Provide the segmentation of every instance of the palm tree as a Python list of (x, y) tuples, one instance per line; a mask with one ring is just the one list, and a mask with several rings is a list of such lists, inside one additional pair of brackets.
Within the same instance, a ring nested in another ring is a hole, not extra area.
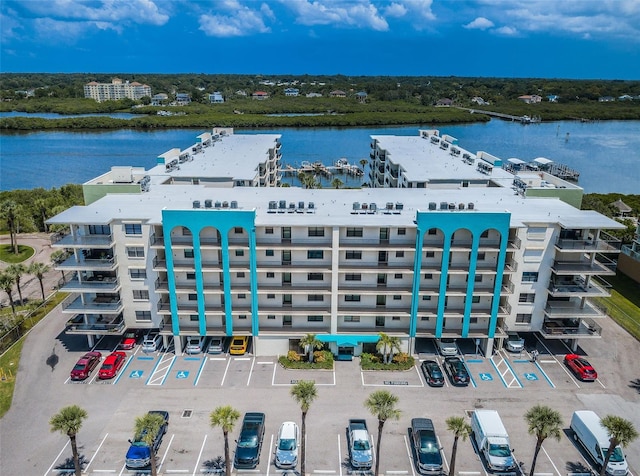
[(82, 426), (83, 421), (88, 416), (86, 411), (77, 405), (73, 405), (62, 408), (56, 415), (52, 416), (49, 422), (51, 432), (57, 431), (66, 435), (70, 438), (74, 464), (75, 476), (81, 476), (81, 469), (76, 440), (76, 436)]
[(368, 160), (363, 158), (364, 159), (360, 159), (359, 162), (362, 167), (362, 171), (364, 172), (364, 170), (367, 164), (368, 164)]
[(317, 390), (313, 381), (309, 381), (301, 380), (290, 389), (290, 394), (293, 398), (300, 406), (302, 412), (301, 423), (301, 438), (300, 461), (300, 474), (304, 476), (306, 474), (305, 469), (306, 447), (306, 416), (311, 404), (317, 398)]
[(371, 413), (378, 418), (378, 432), (376, 450), (375, 472), (373, 476), (378, 476), (379, 472), (380, 451), (382, 432), (386, 420), (391, 418), (397, 420), (400, 418), (401, 411), (395, 407), (398, 402), (398, 397), (385, 390), (379, 390), (370, 394), (363, 404)]
[(447, 428), (450, 431), (454, 433), (454, 441), (452, 449), (450, 464), (449, 475), (455, 476), (455, 466), (457, 451), (458, 440), (461, 436), (464, 442), (468, 436), (470, 436), (472, 430), (471, 426), (467, 423), (463, 417), (452, 416), (446, 420)]
[(20, 212), (18, 204), (11, 200), (5, 200), (0, 206), (0, 215), (7, 225), (10, 235), (10, 240), (11, 248), (14, 254), (19, 254), (19, 248), (17, 240), (18, 222), (18, 216)]
[(43, 282), (45, 272), (46, 274), (50, 270), (50, 266), (44, 263), (38, 262), (34, 262), (28, 267), (27, 272), (33, 275), (38, 279), (40, 285), (42, 296), (43, 301), (45, 300), (45, 296)]
[(336, 177), (332, 180), (331, 185), (333, 188), (337, 189), (341, 188), (344, 184), (344, 183), (341, 179)]
[(538, 455), (544, 440), (549, 437), (553, 437), (560, 442), (561, 436), (561, 428), (563, 424), (561, 414), (547, 406), (537, 404), (528, 410), (524, 417), (528, 424), (528, 433), (536, 436), (536, 445), (530, 471), (530, 476), (533, 476)]
[(625, 447), (639, 436), (638, 432), (630, 421), (614, 415), (607, 415), (601, 420), (601, 424), (607, 431), (610, 438), (610, 444), (600, 471), (600, 476), (604, 476), (607, 466), (612, 455), (618, 445)]
[(137, 439), (143, 441), (149, 448), (150, 454), (151, 476), (157, 476), (156, 448), (154, 448), (154, 442), (166, 421), (163, 416), (157, 413), (148, 413), (141, 417), (137, 417), (135, 421), (134, 432)]
[(389, 365), (392, 361), (393, 357), (395, 351), (399, 351), (401, 342), (399, 338), (391, 336), (385, 333), (381, 332), (379, 334), (379, 339), (376, 345), (376, 349), (382, 354), (384, 363)]
[(240, 412), (230, 406), (219, 406), (212, 411), (210, 415), (210, 423), (212, 427), (221, 427), (223, 432), (224, 438), (225, 470), (226, 476), (230, 476), (231, 472), (231, 463), (229, 449), (228, 433), (234, 430), (233, 429), (240, 416)]
[(308, 333), (300, 340), (299, 344), (302, 349), (307, 353), (308, 358), (308, 362), (313, 363), (313, 352), (315, 348), (319, 350), (323, 348), (324, 343), (316, 338), (316, 334)]
[(7, 293), (9, 299), (13, 314), (15, 315), (15, 304), (12, 298), (13, 287), (14, 283), (14, 277), (5, 272), (0, 273), (0, 288)]
[(21, 263), (16, 263), (11, 265), (5, 270), (9, 275), (13, 276), (18, 292), (21, 306), (24, 303), (21, 290), (20, 281), (22, 276), (27, 272), (27, 268)]

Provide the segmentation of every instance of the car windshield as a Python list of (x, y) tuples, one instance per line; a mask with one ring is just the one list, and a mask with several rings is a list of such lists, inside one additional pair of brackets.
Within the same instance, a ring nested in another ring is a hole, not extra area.
[(435, 454), (439, 452), (439, 448), (437, 446), (434, 442), (432, 438), (430, 438), (423, 436), (420, 442), (420, 453), (427, 454)]
[(249, 436), (245, 436), (240, 438), (238, 442), (238, 447), (245, 448), (249, 448), (257, 446), (258, 439), (256, 435), (251, 435)]
[(242, 346), (244, 342), (242, 339), (234, 339), (232, 345), (237, 346)]
[(369, 441), (365, 440), (357, 440), (359, 441), (355, 441), (353, 446), (355, 450), (369, 450), (370, 446)]
[(625, 462), (624, 454), (619, 446), (617, 446), (612, 453), (609, 461), (615, 463)]
[(490, 444), (489, 449), (489, 453), (491, 456), (502, 457), (507, 457), (511, 455), (510, 449), (508, 445), (500, 444)]
[(103, 364), (102, 369), (103, 370), (109, 370), (113, 368), (113, 365), (111, 364)]
[(287, 451), (291, 451), (295, 449), (296, 447), (296, 443), (295, 439), (281, 439), (279, 443), (278, 448), (280, 450)]
[(76, 364), (73, 369), (75, 371), (81, 371), (85, 369), (86, 365), (85, 363), (76, 363)]

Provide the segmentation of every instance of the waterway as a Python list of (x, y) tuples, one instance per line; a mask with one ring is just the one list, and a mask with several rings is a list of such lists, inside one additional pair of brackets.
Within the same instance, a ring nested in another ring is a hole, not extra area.
[[(440, 131), (458, 138), (460, 146), (473, 152), (482, 150), (504, 159), (515, 157), (527, 161), (544, 156), (581, 172), (579, 184), (588, 192), (640, 193), (640, 121), (607, 121), (584, 123), (567, 121), (527, 125), (498, 120), (488, 122), (463, 125), (438, 125)], [(67, 183), (82, 183), (109, 170), (112, 165), (131, 165), (149, 168), (155, 165), (157, 156), (174, 147), (186, 148), (197, 142), (196, 136), (205, 131), (201, 129), (172, 129), (149, 131), (118, 130), (112, 131), (72, 132), (53, 131), (0, 134), (0, 190), (58, 187)], [(318, 161), (330, 166), (342, 156), (355, 164), (370, 154), (370, 135), (417, 135), (419, 129), (434, 128), (429, 125), (416, 126), (386, 127), (245, 130), (235, 130), (239, 134), (272, 133), (282, 134), (283, 163), (296, 166), (307, 160), (312, 163)], [(361, 181), (340, 177), (349, 186), (357, 185)]]

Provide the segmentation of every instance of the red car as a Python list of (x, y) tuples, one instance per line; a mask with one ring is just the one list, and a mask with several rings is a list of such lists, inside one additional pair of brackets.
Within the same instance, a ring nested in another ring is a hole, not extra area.
[(70, 373), (71, 380), (84, 380), (88, 377), (99, 362), (101, 358), (101, 352), (87, 352), (84, 356), (79, 359)]
[(124, 350), (130, 350), (134, 348), (137, 343), (138, 337), (138, 333), (135, 331), (127, 331), (124, 335), (120, 344), (120, 348)]
[(112, 353), (106, 357), (104, 362), (99, 371), (98, 377), (101, 379), (109, 379), (115, 377), (120, 369), (123, 365), (126, 360), (127, 356), (124, 352), (117, 351)]
[(585, 381), (595, 381), (598, 376), (596, 371), (590, 364), (587, 360), (583, 358), (576, 354), (567, 354), (564, 359), (565, 364), (580, 380)]

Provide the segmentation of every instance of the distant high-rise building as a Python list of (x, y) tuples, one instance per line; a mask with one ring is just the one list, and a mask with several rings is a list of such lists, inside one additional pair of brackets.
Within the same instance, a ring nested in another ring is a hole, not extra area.
[(99, 102), (110, 100), (118, 100), (126, 98), (138, 100), (146, 96), (151, 97), (151, 87), (147, 85), (136, 82), (123, 81), (118, 78), (114, 78), (111, 83), (99, 83), (94, 81), (87, 83), (84, 87), (85, 98), (91, 98)]

